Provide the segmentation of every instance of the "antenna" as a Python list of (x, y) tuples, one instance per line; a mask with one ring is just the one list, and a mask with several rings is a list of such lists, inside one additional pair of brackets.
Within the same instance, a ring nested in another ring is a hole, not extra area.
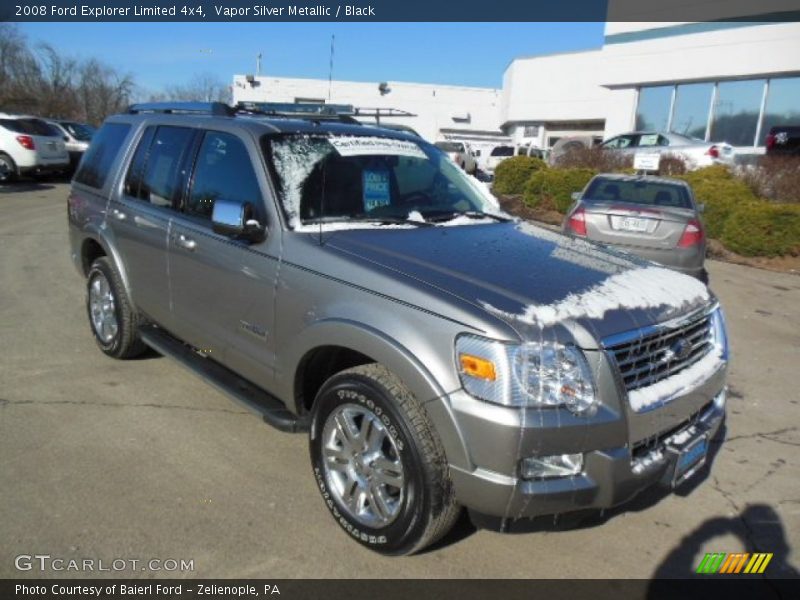
[(329, 72), (329, 78), (328, 99), (329, 103), (331, 100), (332, 75), (333, 70), (334, 58), (334, 50), (335, 36), (336, 35), (332, 34), (331, 39), (330, 53)]
[(258, 53), (257, 55), (256, 62), (256, 77), (260, 76), (261, 72), (261, 65), (262, 53)]

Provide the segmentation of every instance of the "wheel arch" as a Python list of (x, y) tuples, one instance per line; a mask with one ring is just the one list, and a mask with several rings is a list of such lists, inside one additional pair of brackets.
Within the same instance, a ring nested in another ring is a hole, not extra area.
[[(316, 323), (305, 330), (296, 340), (290, 364), (296, 365), (292, 382), (292, 394), (298, 414), (307, 414), (313, 407), (314, 396), (319, 388), (309, 375), (314, 367), (324, 363), (325, 359), (332, 360), (335, 365), (342, 364), (343, 368), (328, 372), (324, 370), (325, 377), (319, 376), (319, 387), (327, 378), (344, 369), (371, 362), (379, 363), (395, 374), (419, 401), (422, 406), (436, 409), (427, 411), (439, 435), (451, 464), (470, 464), (469, 458), (462, 438), (454, 421), (448, 411), (439, 410), (439, 406), (447, 394), (427, 367), (406, 347), (383, 332), (365, 324), (346, 319), (329, 319)], [(339, 358), (355, 360), (350, 365), (346, 359), (336, 363), (335, 353), (339, 353)]]

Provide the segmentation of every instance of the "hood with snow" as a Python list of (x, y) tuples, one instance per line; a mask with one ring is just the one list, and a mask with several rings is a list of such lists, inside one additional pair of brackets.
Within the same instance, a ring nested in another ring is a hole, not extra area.
[(509, 324), (524, 337), (534, 335), (533, 331), (573, 320), (583, 327), (598, 341), (607, 336), (676, 318), (707, 305), (712, 299), (707, 287), (693, 278), (622, 253), (522, 222), (449, 227), (426, 227), (386, 231), (379, 228), (337, 231), (326, 240), (325, 247), (348, 254), (355, 261), (380, 265), (423, 285), (454, 295)]

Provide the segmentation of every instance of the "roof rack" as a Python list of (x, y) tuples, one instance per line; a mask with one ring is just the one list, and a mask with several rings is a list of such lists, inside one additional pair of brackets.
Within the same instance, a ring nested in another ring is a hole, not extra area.
[(331, 118), (354, 115), (357, 110), (352, 105), (315, 103), (291, 103), (269, 102), (241, 101), (234, 108), (241, 113), (255, 114), (277, 116), (286, 116), (312, 118), (326, 117)]
[(136, 114), (146, 112), (176, 114), (184, 114), (193, 113), (208, 114), (218, 116), (232, 116), (236, 113), (230, 106), (221, 102), (153, 102), (149, 103), (139, 103), (128, 106), (128, 114)]
[(360, 107), (355, 109), (355, 116), (362, 117), (374, 117), (379, 122), (381, 117), (414, 117), (418, 115), (405, 110), (392, 108), (374, 108)]

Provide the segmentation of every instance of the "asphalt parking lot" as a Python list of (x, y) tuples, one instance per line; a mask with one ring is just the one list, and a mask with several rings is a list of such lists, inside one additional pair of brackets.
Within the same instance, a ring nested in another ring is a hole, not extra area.
[(464, 521), (443, 544), (421, 555), (397, 559), (379, 557), (351, 541), (327, 512), (312, 480), (305, 437), (277, 432), (169, 359), (154, 355), (124, 363), (107, 358), (96, 348), (85, 316), (83, 283), (70, 263), (66, 226), (66, 184), (30, 183), (0, 189), (0, 453), (0, 577), (89, 576), (103, 573), (17, 571), (15, 556), (41, 554), (64, 558), (193, 560), (194, 571), (181, 573), (121, 571), (115, 576), (246, 577), (293, 578), (314, 577), (423, 578), (498, 577), (641, 578), (691, 575), (705, 552), (774, 552), (766, 576), (798, 576), (800, 532), (800, 392), (794, 377), (800, 375), (800, 277), (715, 262), (709, 264), (712, 287), (726, 307), (733, 351), (727, 437), (702, 480), (677, 495), (649, 495), (574, 528), (545, 522), (526, 533), (506, 534), (473, 529)]

